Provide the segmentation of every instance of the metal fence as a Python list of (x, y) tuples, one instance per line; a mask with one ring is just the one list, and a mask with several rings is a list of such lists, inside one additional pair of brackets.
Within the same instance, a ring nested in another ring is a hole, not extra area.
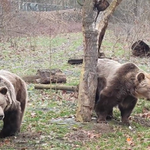
[(29, 1), (23, 0), (25, 1), (20, 1), (19, 4), (19, 9), (25, 11), (47, 11), (62, 10), (70, 9), (74, 8), (78, 8), (80, 7), (77, 2), (76, 0), (58, 0), (52, 1), (54, 0), (49, 0), (45, 2), (33, 1), (31, 1), (27, 0)]

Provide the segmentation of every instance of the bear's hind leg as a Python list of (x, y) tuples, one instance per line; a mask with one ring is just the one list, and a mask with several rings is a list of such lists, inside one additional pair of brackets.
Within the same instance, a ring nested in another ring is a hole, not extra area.
[(115, 97), (108, 95), (102, 93), (109, 93), (109, 92), (105, 91), (109, 89), (107, 87), (106, 90), (105, 89), (101, 92), (100, 97), (97, 103), (96, 102), (95, 110), (98, 117), (97, 122), (102, 122), (107, 120), (105, 119), (112, 119), (113, 111), (113, 107), (117, 105), (118, 105), (118, 101), (114, 99), (116, 98)]
[(129, 117), (132, 112), (132, 111), (134, 108), (136, 104), (137, 100), (138, 99), (132, 96), (127, 96), (123, 101), (123, 102), (119, 104), (119, 108), (121, 112), (122, 122), (122, 123), (126, 125), (130, 125), (130, 124), (128, 120)]
[(98, 117), (97, 120), (97, 122), (106, 122), (106, 120), (110, 120), (112, 119), (113, 111), (113, 107), (117, 104), (111, 103), (109, 101), (109, 97), (103, 96), (101, 93), (100, 98), (100, 99), (97, 103), (95, 107), (95, 110)]
[(101, 91), (103, 90), (106, 85), (106, 78), (102, 76), (100, 76), (100, 78), (99, 76), (97, 80), (98, 82), (97, 87), (95, 101), (95, 105), (99, 100)]

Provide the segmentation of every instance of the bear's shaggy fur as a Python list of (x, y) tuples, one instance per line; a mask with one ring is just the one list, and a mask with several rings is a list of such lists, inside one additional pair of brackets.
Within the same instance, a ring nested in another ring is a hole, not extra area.
[(0, 119), (3, 120), (3, 127), (0, 133), (0, 138), (3, 138), (8, 136), (12, 136), (19, 132), (26, 105), (27, 99), (27, 91), (25, 82), (18, 76), (10, 72), (4, 70), (0, 70)]
[(135, 64), (131, 63), (129, 63), (121, 64), (115, 61), (107, 59), (99, 59), (97, 69), (99, 77), (98, 80), (98, 86), (96, 96), (96, 101), (95, 108), (98, 118), (97, 122), (105, 121), (107, 117), (111, 118), (113, 114), (113, 107), (118, 105), (119, 108), (121, 113), (122, 121), (125, 124), (129, 125), (129, 123), (128, 119), (132, 111), (136, 104), (138, 98), (143, 98), (150, 99), (150, 75), (147, 73), (138, 68)]

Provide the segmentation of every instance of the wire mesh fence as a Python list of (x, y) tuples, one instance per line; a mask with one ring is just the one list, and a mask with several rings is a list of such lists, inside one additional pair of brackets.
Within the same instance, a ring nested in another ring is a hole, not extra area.
[(54, 0), (40, 1), (28, 1), (24, 0), (26, 1), (21, 1), (19, 4), (19, 8), (20, 10), (29, 11), (47, 11), (62, 10), (77, 8), (79, 8), (80, 7), (77, 2), (78, 1), (70, 0), (58, 0), (52, 1)]

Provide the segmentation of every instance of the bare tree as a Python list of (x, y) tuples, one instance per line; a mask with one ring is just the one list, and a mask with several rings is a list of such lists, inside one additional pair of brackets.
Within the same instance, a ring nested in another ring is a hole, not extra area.
[(94, 93), (96, 93), (97, 81), (96, 68), (98, 56), (97, 45), (97, 32), (94, 27), (93, 29), (94, 23), (94, 18), (93, 5), (93, 1), (89, 0), (85, 0), (82, 10), (82, 14), (83, 18), (82, 23), (83, 28), (84, 46), (84, 53), (83, 64), (80, 81), (79, 90), (78, 102), (76, 118), (77, 121), (81, 121), (81, 122), (85, 121), (89, 121), (91, 120), (91, 116), (94, 105), (94, 100), (95, 96)]
[[(97, 41), (99, 42), (99, 48), (100, 48), (107, 26), (109, 17), (114, 11), (116, 7), (122, 0), (112, 0), (111, 4), (110, 5), (106, 10), (99, 24), (98, 33), (95, 28), (93, 22), (94, 22), (93, 5), (94, 7), (93, 1), (89, 0), (85, 0), (84, 3), (82, 10), (83, 21), (82, 24), (83, 28), (84, 44), (84, 52), (83, 65), (81, 73), (79, 89), (78, 101), (77, 108), (76, 119), (77, 121), (86, 122), (91, 121), (92, 112), (94, 107), (95, 101), (95, 96), (97, 85), (97, 77), (96, 68), (98, 56), (98, 52)], [(99, 33), (99, 40), (96, 39), (98, 39), (98, 35)]]

